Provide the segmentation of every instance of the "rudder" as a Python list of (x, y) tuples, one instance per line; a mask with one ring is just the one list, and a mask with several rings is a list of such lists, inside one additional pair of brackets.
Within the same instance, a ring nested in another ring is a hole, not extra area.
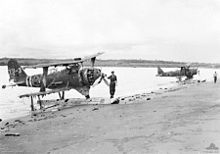
[(158, 75), (162, 75), (164, 72), (158, 65)]
[(8, 73), (10, 78), (9, 81), (13, 80), (15, 82), (20, 82), (24, 81), (25, 82), (27, 75), (18, 63), (16, 59), (9, 59), (8, 64)]

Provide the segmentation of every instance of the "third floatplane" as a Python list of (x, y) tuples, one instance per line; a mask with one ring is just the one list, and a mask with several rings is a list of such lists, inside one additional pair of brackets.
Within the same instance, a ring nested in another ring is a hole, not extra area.
[(190, 65), (184, 65), (186, 66), (181, 66), (180, 69), (174, 71), (170, 71), (166, 72), (162, 70), (158, 65), (158, 69), (157, 74), (156, 76), (163, 77), (174, 77), (178, 78), (179, 81), (181, 81), (183, 77), (186, 77), (186, 80), (192, 79), (195, 74), (196, 76), (199, 72), (198, 68), (190, 68)]

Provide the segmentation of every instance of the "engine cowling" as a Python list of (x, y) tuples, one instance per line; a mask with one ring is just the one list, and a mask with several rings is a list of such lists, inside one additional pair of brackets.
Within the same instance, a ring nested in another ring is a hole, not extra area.
[(89, 85), (89, 86), (93, 85), (96, 80), (101, 77), (101, 70), (97, 68), (83, 68), (83, 69), (79, 71), (79, 73), (81, 80), (84, 85)]

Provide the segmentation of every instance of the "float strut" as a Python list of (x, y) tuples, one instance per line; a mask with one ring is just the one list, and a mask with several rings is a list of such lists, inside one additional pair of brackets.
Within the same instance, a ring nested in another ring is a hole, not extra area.
[(34, 111), (34, 107), (33, 100), (33, 96), (31, 96), (31, 111)]
[(61, 99), (63, 100), (65, 96), (65, 91), (62, 91), (62, 95)]
[(38, 102), (40, 106), (40, 110), (41, 109), (43, 108), (42, 103), (39, 95), (38, 98)]
[(61, 92), (58, 92), (59, 97), (62, 101), (63, 100), (65, 96), (65, 92), (63, 90), (61, 95)]

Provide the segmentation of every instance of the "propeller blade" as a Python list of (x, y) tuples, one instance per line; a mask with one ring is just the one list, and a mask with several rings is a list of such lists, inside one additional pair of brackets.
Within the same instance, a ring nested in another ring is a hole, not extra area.
[(94, 83), (93, 86), (94, 87), (99, 84), (103, 81), (104, 81), (104, 82), (108, 87), (110, 85), (108, 81), (107, 81), (105, 77), (106, 77), (106, 74), (102, 73), (102, 74), (99, 81)]
[(94, 87), (101, 83), (102, 79), (102, 76), (101, 76), (99, 81), (97, 83), (97, 79), (96, 82), (91, 86)]
[(108, 86), (110, 86), (109, 82), (104, 78), (103, 79), (104, 83)]

